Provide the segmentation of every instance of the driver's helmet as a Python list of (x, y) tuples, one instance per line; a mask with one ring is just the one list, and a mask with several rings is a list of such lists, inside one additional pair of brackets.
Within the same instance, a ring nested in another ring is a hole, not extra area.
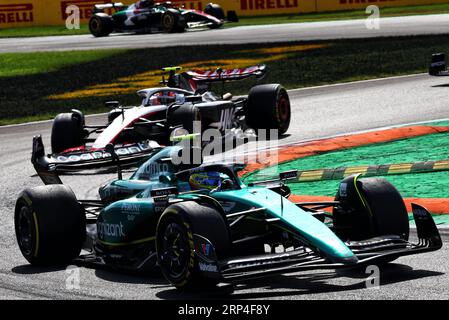
[(190, 185), (193, 190), (197, 190), (206, 189), (211, 190), (215, 189), (221, 185), (221, 180), (220, 173), (218, 172), (210, 171), (212, 172), (208, 172), (194, 173), (190, 175), (189, 182)]
[(161, 105), (160, 100), (160, 96), (158, 95), (154, 95), (150, 97), (150, 105), (152, 106), (157, 105)]
[(146, 8), (151, 6), (155, 3), (154, 2), (153, 0), (140, 0), (138, 3), (138, 8)]

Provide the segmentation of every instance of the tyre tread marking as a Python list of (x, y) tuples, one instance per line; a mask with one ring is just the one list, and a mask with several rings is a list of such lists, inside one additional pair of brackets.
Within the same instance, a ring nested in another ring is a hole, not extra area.
[(354, 186), (358, 195), (361, 200), (364, 207), (367, 208), (368, 208), (368, 206), (358, 187), (357, 185), (357, 181), (360, 176), (360, 174), (357, 174), (354, 178), (353, 180), (354, 184)]

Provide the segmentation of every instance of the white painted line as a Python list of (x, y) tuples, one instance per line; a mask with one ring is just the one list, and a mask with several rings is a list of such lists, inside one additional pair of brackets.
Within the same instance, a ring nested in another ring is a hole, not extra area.
[(323, 88), (336, 87), (342, 86), (351, 85), (362, 83), (367, 83), (383, 81), (399, 79), (406, 78), (410, 78), (425, 75), (427, 75), (427, 73), (416, 73), (418, 74), (413, 74), (397, 76), (388, 77), (371, 79), (362, 80), (346, 82), (333, 84), (324, 85), (308, 87), (292, 89), (288, 90), (288, 92), (291, 92), (304, 91)]
[[(363, 80), (347, 82), (332, 84), (316, 86), (300, 88), (292, 89), (288, 90), (288, 92), (294, 92), (312, 90), (316, 89), (333, 87), (346, 86), (362, 83), (367, 83), (383, 81), (406, 78), (416, 77), (417, 76), (424, 75), (427, 73), (417, 73), (419, 74), (414, 74), (398, 76), (389, 77), (372, 79)], [(28, 122), (24, 123), (0, 126), (0, 128), (16, 127), (30, 125), (46, 123), (52, 122), (54, 120), (52, 119), (48, 120), (45, 120)], [(86, 118), (91, 117), (106, 115), (106, 113), (100, 113), (98, 114), (94, 114), (86, 115)]]

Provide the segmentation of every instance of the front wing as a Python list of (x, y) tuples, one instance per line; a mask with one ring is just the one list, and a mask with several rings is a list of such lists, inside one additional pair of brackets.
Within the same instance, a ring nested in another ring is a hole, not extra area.
[[(430, 213), (423, 207), (413, 203), (412, 208), (419, 242), (415, 244), (395, 236), (382, 236), (362, 241), (346, 243), (355, 255), (356, 259), (351, 259), (343, 263), (333, 263), (328, 259), (310, 249), (305, 247), (288, 252), (237, 258), (230, 258), (223, 260), (217, 260), (213, 244), (207, 239), (199, 235), (194, 235), (195, 251), (198, 261), (198, 269), (207, 277), (218, 279), (222, 281), (229, 282), (275, 274), (283, 274), (316, 269), (350, 269), (393, 260), (399, 257), (438, 250), (442, 247), (442, 241), (438, 230)], [(203, 248), (210, 248), (205, 255)]]
[[(45, 184), (57, 184), (61, 183), (57, 173), (67, 173), (90, 169), (105, 167), (112, 167), (116, 165), (113, 161), (111, 154), (104, 150), (86, 151), (79, 151), (61, 154), (54, 154), (46, 155), (41, 135), (33, 137), (33, 145), (31, 161), (38, 174)], [(119, 146), (115, 146), (115, 151), (120, 157), (120, 163), (124, 165), (136, 165), (148, 156), (151, 152), (160, 147), (155, 141), (144, 141), (137, 143)]]

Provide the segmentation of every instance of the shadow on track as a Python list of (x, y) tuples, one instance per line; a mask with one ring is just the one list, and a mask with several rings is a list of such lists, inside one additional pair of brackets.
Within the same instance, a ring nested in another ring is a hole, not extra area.
[(99, 278), (105, 281), (117, 283), (132, 284), (144, 284), (149, 285), (153, 290), (153, 288), (157, 289), (170, 288), (170, 284), (158, 273), (143, 276), (143, 275), (130, 272), (118, 272), (106, 270), (96, 270), (95, 275)]
[(27, 275), (36, 274), (40, 274), (53, 272), (65, 270), (67, 268), (64, 266), (57, 266), (47, 267), (43, 266), (39, 267), (37, 266), (33, 266), (29, 264), (25, 265), (23, 265), (14, 267), (10, 270), (14, 273), (17, 274)]
[[(364, 269), (347, 271), (300, 274), (296, 276), (283, 275), (263, 278), (245, 281), (236, 286), (231, 294), (229, 288), (218, 288), (212, 291), (192, 292), (184, 293), (173, 288), (157, 293), (156, 296), (163, 299), (252, 299), (293, 296), (301, 294), (315, 294), (358, 290), (367, 288), (365, 282), (369, 275), (364, 273)], [(408, 266), (400, 264), (391, 264), (381, 267), (380, 285), (387, 285), (429, 277), (443, 275), (444, 273), (427, 270), (415, 270)], [(343, 284), (330, 283), (332, 280), (341, 279), (347, 283)], [(353, 281), (348, 281), (343, 278), (348, 278)], [(251, 289), (250, 293), (243, 292)]]
[[(273, 276), (244, 281), (236, 285), (220, 285), (216, 288), (206, 289), (202, 288), (195, 291), (181, 291), (174, 288), (158, 273), (145, 275), (128, 272), (120, 272), (101, 269), (97, 269), (94, 275), (103, 280), (116, 283), (135, 284), (145, 284), (161, 291), (156, 294), (157, 298), (170, 300), (185, 299), (213, 300), (218, 299), (266, 299), (276, 297), (280, 297), (350, 291), (366, 289), (366, 281), (369, 275), (360, 269), (334, 272), (323, 272), (305, 273), (294, 276), (284, 275)], [(415, 270), (410, 266), (399, 264), (389, 264), (381, 267), (380, 276), (380, 286), (394, 284), (419, 279), (444, 275), (444, 273), (421, 269)], [(54, 272), (64, 270), (66, 267), (37, 267), (29, 265), (22, 265), (10, 269), (15, 274), (38, 274)]]
[(449, 83), (447, 83), (443, 84), (435, 85), (431, 86), (432, 88), (449, 87)]

